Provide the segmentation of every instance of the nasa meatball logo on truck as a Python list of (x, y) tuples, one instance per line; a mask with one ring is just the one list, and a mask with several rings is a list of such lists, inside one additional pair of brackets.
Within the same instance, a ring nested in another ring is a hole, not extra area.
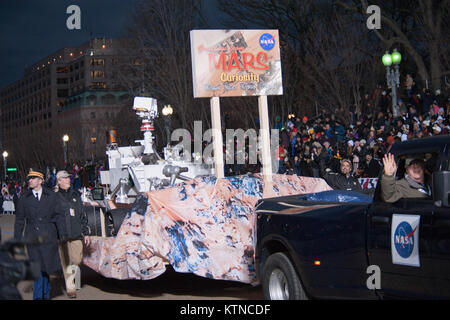
[(419, 248), (419, 236), (420, 216), (410, 215), (398, 215), (394, 214), (392, 219), (391, 234), (391, 244), (392, 260), (393, 264), (420, 267)]

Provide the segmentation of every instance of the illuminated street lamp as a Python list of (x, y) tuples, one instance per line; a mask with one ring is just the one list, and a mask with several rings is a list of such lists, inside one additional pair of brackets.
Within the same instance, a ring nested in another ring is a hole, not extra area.
[[(391, 86), (392, 90), (392, 110), (394, 118), (399, 117), (399, 112), (397, 102), (397, 89), (400, 85), (400, 76), (399, 65), (401, 61), (402, 57), (400, 53), (395, 48), (390, 55), (388, 51), (383, 55), (382, 60), (383, 64), (386, 68), (387, 76), (387, 83), (388, 87)], [(391, 68), (392, 64), (394, 65), (394, 68)]]
[(67, 160), (68, 146), (69, 137), (66, 133), (63, 137), (63, 143), (64, 159), (64, 163), (67, 164)]
[(167, 146), (171, 145), (170, 144), (170, 126), (171, 116), (173, 113), (173, 109), (170, 104), (169, 105), (165, 105), (162, 111), (162, 113), (164, 117), (164, 121), (167, 138)]
[(7, 175), (7, 162), (8, 152), (6, 151), (4, 151), (2, 155), (3, 155), (4, 171), (4, 177), (6, 181)]

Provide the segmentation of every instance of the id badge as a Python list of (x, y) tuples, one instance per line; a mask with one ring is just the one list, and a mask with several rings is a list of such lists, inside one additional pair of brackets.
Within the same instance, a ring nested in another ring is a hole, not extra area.
[(73, 208), (70, 208), (69, 213), (70, 211), (70, 216), (74, 217), (75, 216), (75, 212)]

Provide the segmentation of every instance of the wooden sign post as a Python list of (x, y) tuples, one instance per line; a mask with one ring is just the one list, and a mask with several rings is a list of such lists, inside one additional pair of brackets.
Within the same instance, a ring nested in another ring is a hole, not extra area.
[(262, 147), (260, 151), (261, 153), (262, 170), (263, 178), (266, 182), (272, 182), (272, 164), (270, 150), (270, 130), (268, 113), (268, 109), (267, 96), (259, 96), (258, 99), (259, 114), (260, 122), (260, 135)]
[(215, 173), (217, 178), (224, 178), (224, 170), (223, 147), (223, 141), (221, 124), (220, 107), (220, 102), (219, 97), (212, 97), (210, 101), (211, 111), (212, 126), (213, 138), (214, 162), (215, 166)]

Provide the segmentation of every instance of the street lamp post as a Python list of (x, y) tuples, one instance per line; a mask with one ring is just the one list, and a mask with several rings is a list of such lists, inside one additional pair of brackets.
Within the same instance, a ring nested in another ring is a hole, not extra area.
[(4, 177), (6, 181), (7, 175), (7, 162), (8, 152), (6, 151), (4, 151), (2, 155), (3, 155), (4, 172)]
[(171, 115), (173, 114), (173, 110), (170, 104), (169, 105), (165, 105), (162, 111), (162, 112), (164, 116), (164, 121), (167, 138), (167, 146), (171, 145), (170, 144), (170, 127)]
[[(400, 76), (399, 65), (401, 61), (402, 57), (400, 53), (395, 48), (391, 55), (387, 50), (384, 56), (383, 54), (382, 60), (383, 64), (386, 68), (387, 78), (387, 83), (388, 87), (391, 86), (392, 90), (392, 110), (394, 118), (399, 117), (399, 112), (397, 102), (397, 89), (400, 85)], [(394, 68), (391, 68), (392, 64), (394, 65)]]
[(64, 164), (66, 165), (68, 161), (67, 157), (68, 149), (68, 145), (69, 137), (66, 133), (63, 137), (63, 143), (64, 159)]

